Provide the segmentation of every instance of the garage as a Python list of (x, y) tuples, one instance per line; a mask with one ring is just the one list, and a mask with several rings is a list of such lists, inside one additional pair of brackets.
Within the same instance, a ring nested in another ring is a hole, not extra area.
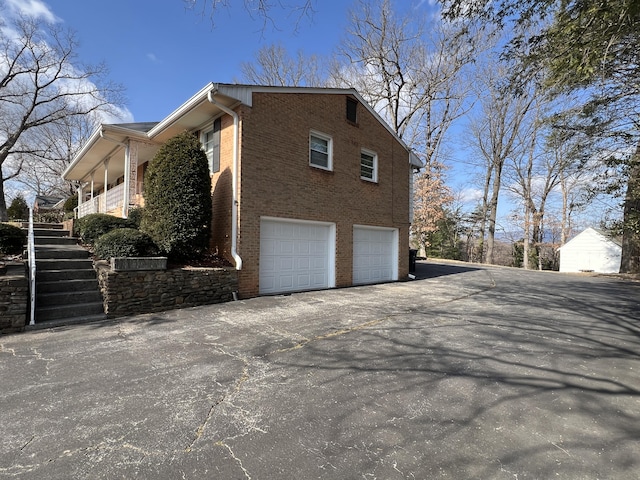
[(335, 225), (327, 223), (273, 218), (262, 218), (260, 226), (260, 253), (259, 290), (260, 294), (270, 294), (331, 288), (335, 286)]
[(398, 230), (396, 229), (362, 226), (354, 226), (353, 231), (353, 284), (362, 284), (378, 283), (397, 280), (398, 276)]

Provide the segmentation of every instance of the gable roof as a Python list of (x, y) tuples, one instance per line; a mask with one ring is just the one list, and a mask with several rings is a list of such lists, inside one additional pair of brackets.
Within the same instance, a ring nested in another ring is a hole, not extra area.
[(587, 227), (586, 229), (576, 235), (570, 240), (556, 250), (561, 250), (568, 246), (581, 237), (587, 235), (591, 235), (595, 234), (596, 236), (601, 237), (603, 241), (611, 243), (621, 248), (621, 242), (617, 239), (609, 236), (601, 230), (591, 227)]
[(53, 208), (57, 204), (63, 199), (59, 197), (48, 196), (42, 195), (36, 195), (34, 201), (34, 205), (39, 205), (39, 208)]
[[(221, 107), (208, 100), (215, 96), (217, 102), (228, 108), (233, 108), (242, 104), (252, 107), (253, 93), (296, 93), (342, 95), (350, 95), (357, 99), (389, 132), (408, 152), (411, 165), (416, 168), (422, 168), (424, 164), (402, 139), (397, 135), (383, 118), (369, 105), (354, 88), (285, 87), (216, 83), (209, 83), (161, 121), (154, 122), (112, 124), (103, 124), (94, 133), (64, 172), (63, 177), (69, 180), (81, 180), (98, 168), (100, 163), (120, 149), (127, 138), (132, 138), (156, 144), (160, 144), (184, 130), (195, 130), (222, 112)], [(93, 161), (81, 161), (90, 151)]]
[(197, 127), (208, 120), (217, 107), (208, 100), (210, 95), (215, 96), (217, 100), (227, 107), (232, 108), (240, 104), (252, 107), (253, 93), (295, 93), (341, 95), (349, 95), (355, 97), (389, 132), (410, 154), (410, 163), (417, 168), (422, 168), (424, 164), (388, 124), (364, 99), (354, 88), (289, 87), (215, 83), (210, 83), (203, 88), (148, 132), (150, 137), (170, 137), (186, 129), (192, 129)]

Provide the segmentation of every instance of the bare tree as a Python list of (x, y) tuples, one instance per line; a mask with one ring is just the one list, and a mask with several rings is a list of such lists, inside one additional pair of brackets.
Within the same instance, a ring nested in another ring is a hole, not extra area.
[(244, 82), (260, 85), (279, 86), (322, 86), (325, 82), (322, 72), (321, 60), (316, 55), (306, 56), (302, 51), (298, 51), (295, 58), (291, 57), (283, 45), (270, 45), (262, 48), (257, 52), (255, 61), (242, 63), (241, 69)]
[(108, 111), (121, 102), (121, 87), (110, 83), (101, 83), (106, 73), (105, 65), (91, 66), (75, 64), (77, 44), (73, 32), (61, 29), (56, 25), (35, 18), (20, 17), (0, 29), (0, 166), (2, 170), (0, 177), (0, 220), (7, 220), (4, 182), (20, 173), (27, 157), (49, 159), (50, 153), (40, 141), (41, 132), (45, 126), (59, 123), (68, 118), (83, 116), (98, 111)]
[(473, 61), (473, 50), (477, 45), (476, 38), (456, 30), (453, 25), (446, 25), (434, 19), (425, 29), (423, 18), (410, 13), (401, 16), (396, 13), (390, 0), (378, 0), (374, 2), (360, 0), (350, 14), (351, 18), (347, 36), (338, 50), (339, 57), (347, 60), (333, 64), (330, 82), (335, 85), (353, 87), (384, 117), (398, 135), (408, 144), (422, 153), (428, 165), (437, 160), (437, 154), (445, 134), (452, 122), (468, 111), (469, 83), (464, 81), (463, 75), (465, 67)]
[(563, 145), (549, 141), (542, 145), (543, 118), (539, 102), (532, 110), (532, 114), (528, 128), (522, 128), (522, 132), (527, 140), (523, 141), (524, 149), (521, 155), (512, 157), (506, 177), (510, 182), (507, 186), (508, 190), (520, 199), (523, 211), (523, 266), (526, 270), (532, 267), (530, 250), (534, 248), (538, 261), (537, 268), (542, 270), (542, 257), (539, 250), (544, 241), (544, 220), (548, 201), (551, 194), (561, 182), (561, 175), (566, 169), (568, 159), (564, 154)]
[(90, 114), (83, 116), (72, 116), (63, 118), (59, 121), (44, 125), (33, 133), (33, 139), (42, 147), (43, 157), (38, 151), (29, 155), (25, 155), (21, 173), (15, 180), (23, 185), (36, 194), (66, 197), (75, 194), (77, 187), (76, 182), (67, 182), (63, 180), (62, 174), (99, 124), (101, 120), (95, 115)]
[(535, 99), (531, 90), (523, 90), (517, 93), (507, 92), (503, 83), (509, 73), (506, 65), (495, 63), (479, 70), (477, 82), (480, 98), (480, 108), (471, 125), (471, 143), (482, 161), (485, 171), (481, 218), (486, 220), (486, 224), (482, 221), (480, 232), (484, 239), (486, 233), (486, 252), (485, 263), (493, 263), (493, 251), (495, 243), (496, 224), (499, 196), (501, 191), (503, 170), (508, 159), (522, 154), (523, 150), (521, 130)]
[[(314, 13), (314, 7), (317, 0), (291, 0), (285, 4), (285, 2), (268, 0), (243, 0), (243, 6), (245, 10), (251, 17), (261, 21), (263, 25), (263, 30), (269, 23), (275, 28), (280, 28), (278, 21), (274, 19), (274, 11), (279, 10), (284, 11), (293, 21), (294, 29), (298, 28), (301, 20), (305, 17), (312, 17)], [(221, 9), (228, 10), (240, 2), (229, 0), (182, 0), (186, 8), (197, 12), (204, 17), (208, 17), (213, 27), (215, 25)]]

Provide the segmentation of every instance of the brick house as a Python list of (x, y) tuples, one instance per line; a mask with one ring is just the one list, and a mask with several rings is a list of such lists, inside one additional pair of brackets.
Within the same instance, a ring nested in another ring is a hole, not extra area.
[(405, 278), (408, 274), (409, 252), (410, 201), (413, 169), (421, 167), (421, 162), (355, 90), (209, 84), (159, 123), (103, 125), (92, 136), (63, 175), (64, 179), (80, 181), (78, 217), (98, 211), (126, 217), (131, 206), (144, 204), (143, 181), (145, 168), (161, 144), (176, 134), (186, 130), (199, 135), (208, 158), (212, 177), (212, 249), (229, 260), (238, 271), (240, 297), (392, 281)]

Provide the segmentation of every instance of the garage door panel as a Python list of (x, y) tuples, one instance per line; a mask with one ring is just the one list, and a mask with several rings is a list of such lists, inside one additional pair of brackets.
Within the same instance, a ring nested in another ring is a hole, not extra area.
[(359, 284), (376, 283), (397, 280), (397, 230), (366, 227), (354, 227), (353, 236), (353, 283)]
[(293, 291), (328, 288), (330, 284), (331, 254), (330, 242), (332, 241), (331, 226), (327, 224), (315, 224), (308, 222), (282, 221), (275, 219), (263, 219), (261, 223), (260, 246), (260, 270), (259, 289), (261, 294), (278, 293)]

